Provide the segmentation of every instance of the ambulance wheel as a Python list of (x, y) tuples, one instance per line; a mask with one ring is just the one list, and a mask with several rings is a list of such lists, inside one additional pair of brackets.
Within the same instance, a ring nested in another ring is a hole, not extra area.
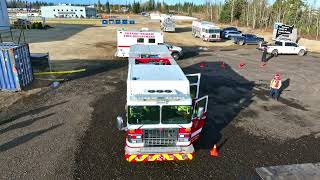
[(172, 56), (175, 60), (179, 60), (180, 58), (180, 57), (179, 53), (174, 52), (173, 54), (172, 52)]

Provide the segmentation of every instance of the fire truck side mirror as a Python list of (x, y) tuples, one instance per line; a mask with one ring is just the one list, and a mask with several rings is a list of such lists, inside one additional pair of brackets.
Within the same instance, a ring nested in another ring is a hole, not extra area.
[(204, 108), (203, 107), (199, 107), (197, 114), (197, 117), (201, 118), (203, 114), (204, 110)]
[(123, 130), (124, 126), (123, 128), (124, 121), (123, 123), (123, 118), (121, 116), (117, 116), (116, 122), (116, 126), (118, 130)]

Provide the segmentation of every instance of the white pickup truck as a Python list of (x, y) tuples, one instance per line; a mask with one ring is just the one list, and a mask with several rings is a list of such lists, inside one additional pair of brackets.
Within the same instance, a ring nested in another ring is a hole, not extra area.
[(274, 44), (275, 45), (266, 46), (265, 48), (267, 49), (267, 53), (271, 54), (275, 56), (278, 56), (278, 54), (296, 54), (300, 56), (304, 56), (306, 54), (307, 50), (305, 47), (301, 46), (300, 46), (294, 42), (287, 40), (276, 40)]
[(180, 59), (182, 59), (183, 53), (182, 48), (177, 46), (172, 45), (165, 43), (158, 43), (158, 45), (163, 45), (167, 46), (167, 47), (171, 53), (171, 55), (176, 61)]

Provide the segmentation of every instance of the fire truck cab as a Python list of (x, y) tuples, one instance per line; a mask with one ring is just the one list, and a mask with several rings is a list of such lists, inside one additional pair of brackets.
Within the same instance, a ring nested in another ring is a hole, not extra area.
[[(125, 122), (121, 117), (117, 117), (118, 128), (126, 131), (126, 136), (125, 157), (127, 161), (132, 162), (166, 161), (181, 160), (192, 160), (194, 157), (194, 148), (192, 143), (199, 138), (200, 133), (207, 117), (206, 115), (208, 103), (208, 95), (198, 99), (201, 74), (195, 74), (185, 75), (178, 64), (170, 55), (170, 51), (163, 45), (133, 45), (130, 50), (127, 84), (127, 92), (126, 117)], [(137, 53), (137, 49), (143, 49), (144, 53)], [(161, 53), (157, 50), (167, 51), (167, 55), (164, 51)]]

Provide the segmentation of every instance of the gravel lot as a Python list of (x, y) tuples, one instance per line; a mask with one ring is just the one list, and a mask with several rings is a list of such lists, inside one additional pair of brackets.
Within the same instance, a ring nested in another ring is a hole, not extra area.
[[(117, 179), (145, 178), (150, 179), (170, 179), (174, 178), (192, 179), (196, 178), (205, 179), (241, 179), (258, 178), (254, 171), (254, 167), (312, 162), (319, 162), (318, 150), (320, 146), (319, 139), (315, 138), (320, 129), (318, 119), (319, 111), (312, 107), (320, 100), (315, 97), (311, 102), (299, 98), (308, 98), (312, 92), (308, 92), (304, 89), (298, 90), (299, 79), (306, 76), (295, 72), (286, 72), (285, 63), (291, 63), (288, 68), (304, 61), (310, 62), (306, 70), (320, 64), (313, 55), (302, 58), (291, 56), (282, 56), (271, 60), (265, 69), (260, 69), (258, 60), (260, 53), (254, 49), (241, 49), (228, 51), (223, 48), (207, 52), (200, 52), (198, 57), (183, 60), (179, 62), (186, 73), (202, 72), (202, 95), (209, 94), (210, 99), (209, 106), (209, 118), (202, 135), (202, 139), (196, 144), (196, 158), (190, 162), (178, 162), (135, 164), (128, 164), (123, 157), (124, 152), (123, 147), (124, 133), (117, 131), (114, 127), (115, 117), (119, 114), (124, 115), (125, 95), (125, 82), (121, 80), (116, 92), (102, 97), (94, 104), (93, 121), (82, 141), (82, 143), (76, 156), (77, 168), (73, 177), (83, 179), (90, 177)], [(285, 89), (279, 102), (271, 101), (267, 96), (268, 92), (265, 87), (275, 71), (284, 73), (284, 79), (291, 77), (290, 86)], [(219, 146), (221, 155), (217, 158), (209, 157), (209, 150), (216, 142)], [(243, 61), (246, 65), (245, 69), (238, 69), (239, 58), (235, 54), (248, 53)], [(206, 62), (206, 68), (201, 69), (197, 66), (201, 62)], [(225, 69), (220, 69), (222, 60), (226, 63)], [(316, 82), (318, 77), (308, 77), (315, 78), (309, 82)], [(304, 86), (308, 86), (308, 82), (303, 82)], [(281, 69), (276, 66), (281, 65)]]
[[(59, 40), (37, 41), (31, 45), (33, 53), (52, 48), (54, 66), (58, 69), (68, 69), (87, 68), (87, 72), (68, 77), (69, 81), (62, 84), (57, 88), (53, 89), (43, 85), (36, 88), (32, 86), (26, 91), (19, 93), (0, 93), (0, 179), (158, 179), (250, 179), (257, 179), (254, 168), (264, 166), (298, 163), (320, 162), (319, 149), (320, 126), (319, 93), (320, 86), (318, 70), (320, 66), (319, 54), (311, 53), (304, 57), (292, 56), (281, 56), (270, 59), (266, 67), (260, 68), (261, 53), (252, 46), (207, 47), (205, 43), (193, 44), (186, 41), (175, 41), (186, 50), (186, 58), (178, 62), (186, 73), (202, 72), (201, 95), (209, 95), (209, 118), (203, 131), (201, 140), (196, 144), (196, 158), (188, 162), (173, 162), (138, 164), (128, 164), (124, 158), (124, 133), (116, 130), (114, 124), (116, 115), (125, 115), (125, 106), (127, 62), (109, 58), (111, 50), (101, 48), (101, 52), (108, 52), (104, 54), (95, 53), (97, 43), (104, 43), (105, 39), (88, 40), (90, 45), (78, 44), (80, 36), (89, 39), (92, 32), (100, 34), (105, 32), (102, 27), (83, 28), (75, 26), (65, 32), (68, 36)], [(285, 85), (279, 103), (268, 99), (268, 84), (275, 72), (280, 72)], [(216, 142), (219, 146), (221, 157), (215, 158), (209, 157), (209, 150)], [(80, 57), (78, 48), (89, 48), (82, 52), (92, 52)], [(63, 50), (64, 45), (72, 42), (75, 45)], [(206, 68), (198, 67), (200, 62), (205, 62)], [(243, 69), (238, 68), (240, 63), (246, 64)], [(221, 62), (225, 62), (225, 69), (221, 68)], [(59, 53), (59, 48), (53, 49), (58, 45), (62, 47)], [(182, 39), (185, 35), (177, 34)], [(186, 30), (180, 33), (190, 33)], [(200, 41), (198, 38), (191, 41)], [(109, 41), (113, 43), (111, 36)]]

